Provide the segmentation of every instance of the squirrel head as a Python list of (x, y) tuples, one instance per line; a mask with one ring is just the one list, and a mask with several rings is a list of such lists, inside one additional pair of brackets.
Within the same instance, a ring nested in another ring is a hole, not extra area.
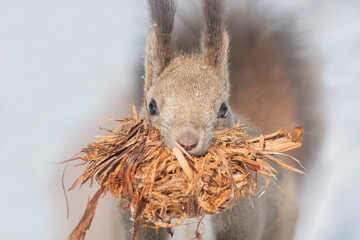
[(143, 108), (143, 116), (148, 112), (152, 125), (159, 129), (161, 138), (166, 146), (170, 148), (179, 145), (189, 152), (195, 155), (204, 155), (214, 142), (217, 131), (233, 126), (233, 117), (229, 106), (228, 51), (229, 39), (223, 21), (223, 1), (211, 0), (203, 0), (203, 7), (205, 18), (201, 42), (201, 50), (199, 54), (189, 55), (176, 54), (171, 47), (171, 42), (175, 10), (174, 0), (149, 0), (152, 23), (148, 33), (145, 50), (145, 87), (144, 91), (146, 102)]

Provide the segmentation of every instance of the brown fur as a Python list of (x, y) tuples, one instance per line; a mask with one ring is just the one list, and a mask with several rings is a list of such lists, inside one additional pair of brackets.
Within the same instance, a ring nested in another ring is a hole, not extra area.
[[(305, 124), (304, 146), (300, 152), (294, 153), (308, 167), (315, 156), (314, 151), (319, 145), (322, 128), (318, 89), (316, 81), (317, 74), (311, 66), (312, 61), (302, 56), (302, 47), (292, 31), (293, 25), (278, 25), (282, 22), (272, 18), (249, 5), (232, 7), (233, 11), (228, 12), (228, 25), (224, 18), (224, 2), (217, 0), (202, 0), (204, 20), (195, 17), (185, 21), (184, 27), (188, 32), (179, 32), (176, 44), (183, 52), (173, 50), (171, 43), (175, 9), (174, 0), (150, 0), (151, 23), (145, 47), (145, 83), (144, 92), (148, 103), (142, 107), (144, 116), (150, 100), (155, 99), (160, 113), (150, 117), (152, 124), (160, 129), (162, 139), (167, 146), (172, 148), (180, 135), (186, 132), (196, 132), (200, 137), (197, 147), (189, 152), (200, 155), (206, 152), (213, 142), (217, 130), (233, 125), (233, 115), (231, 109), (226, 119), (218, 118), (217, 114), (222, 103), (231, 103), (232, 108), (239, 112), (240, 116), (264, 134), (282, 127), (292, 127), (299, 124)], [(298, 215), (298, 204), (296, 199), (299, 183), (298, 178), (293, 174), (281, 173), (278, 183), (290, 196), (283, 195), (273, 184), (261, 198), (254, 198), (254, 209), (248, 201), (242, 201), (229, 212), (215, 215), (214, 234), (217, 239), (292, 239)], [(162, 229), (155, 238), (155, 230), (147, 229), (140, 233), (141, 239), (166, 239), (166, 232)], [(130, 227), (127, 215), (123, 217), (126, 226)], [(231, 219), (231, 225), (227, 231), (223, 230)], [(227, 28), (232, 38), (229, 42)], [(200, 50), (195, 47), (200, 46)]]

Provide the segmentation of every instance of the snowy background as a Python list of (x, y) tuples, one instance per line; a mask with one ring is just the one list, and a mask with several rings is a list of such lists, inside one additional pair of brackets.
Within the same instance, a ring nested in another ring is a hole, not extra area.
[[(89, 190), (69, 194), (71, 211), (69, 221), (65, 215), (66, 209), (60, 182), (60, 173), (63, 168), (55, 163), (69, 158), (94, 137), (101, 133), (97, 128), (100, 121), (106, 118), (117, 118), (130, 113), (129, 101), (133, 98), (135, 88), (132, 81), (143, 46), (147, 23), (145, 2), (141, 0), (131, 1), (109, 0), (105, 1), (95, 0), (0, 0), (0, 239), (65, 239), (78, 220), (87, 200)], [(303, 28), (308, 30), (309, 36), (319, 50), (323, 64), (323, 83), (327, 123), (324, 148), (316, 168), (321, 175), (309, 175), (303, 196), (303, 212), (300, 219), (296, 239), (360, 239), (360, 210), (359, 206), (360, 162), (357, 151), (360, 146), (360, 47), (360, 0), (307, 0), (281, 1), (271, 0), (278, 10), (298, 16)], [(102, 233), (112, 227), (104, 221), (99, 222), (115, 209), (105, 205), (98, 210), (92, 229), (89, 233), (89, 239), (107, 239)], [(68, 186), (80, 170), (76, 171), (65, 182)]]

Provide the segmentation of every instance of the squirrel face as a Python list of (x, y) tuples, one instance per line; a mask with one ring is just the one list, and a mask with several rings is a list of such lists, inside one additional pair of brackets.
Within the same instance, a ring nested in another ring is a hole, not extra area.
[(213, 143), (216, 136), (216, 131), (233, 126), (233, 119), (231, 111), (228, 105), (228, 93), (224, 87), (223, 80), (218, 76), (216, 72), (206, 65), (202, 58), (197, 56), (181, 56), (174, 59), (157, 78), (153, 81), (154, 83), (149, 89), (146, 94), (148, 112), (152, 125), (160, 130), (160, 134), (163, 141), (167, 147), (172, 148), (178, 144), (191, 153), (195, 155), (201, 155), (205, 154)]
[(171, 42), (175, 10), (175, 4), (173, 0), (149, 0), (149, 6), (151, 18), (151, 25), (147, 37), (144, 55), (145, 61), (145, 81), (144, 92), (147, 100), (141, 114), (145, 115), (147, 110), (150, 116), (151, 123), (160, 130), (160, 136), (167, 147), (172, 148), (178, 144), (193, 155), (204, 155), (214, 142), (217, 130), (233, 126), (233, 119), (231, 111), (228, 105), (229, 89), (227, 52), (229, 42), (223, 19), (223, 2), (215, 0), (203, 1), (203, 7), (205, 19), (201, 42), (201, 53), (197, 55), (184, 56), (175, 54), (171, 46)]

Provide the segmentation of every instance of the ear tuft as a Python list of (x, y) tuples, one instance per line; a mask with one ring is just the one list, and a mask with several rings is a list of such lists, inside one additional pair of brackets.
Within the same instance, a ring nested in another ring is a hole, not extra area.
[(153, 79), (161, 73), (170, 63), (174, 56), (173, 51), (171, 47), (171, 41), (174, 22), (175, 8), (176, 10), (175, 4), (173, 0), (149, 0), (149, 7), (151, 18), (151, 26), (147, 36), (144, 56), (145, 58), (145, 91), (147, 91), (153, 83)]
[(221, 76), (226, 79), (228, 78), (228, 55), (229, 37), (228, 37), (224, 21), (224, 0), (203, 0), (202, 3), (204, 14), (204, 31), (202, 32), (202, 36), (201, 45), (205, 63), (209, 66), (214, 68), (219, 74)]

